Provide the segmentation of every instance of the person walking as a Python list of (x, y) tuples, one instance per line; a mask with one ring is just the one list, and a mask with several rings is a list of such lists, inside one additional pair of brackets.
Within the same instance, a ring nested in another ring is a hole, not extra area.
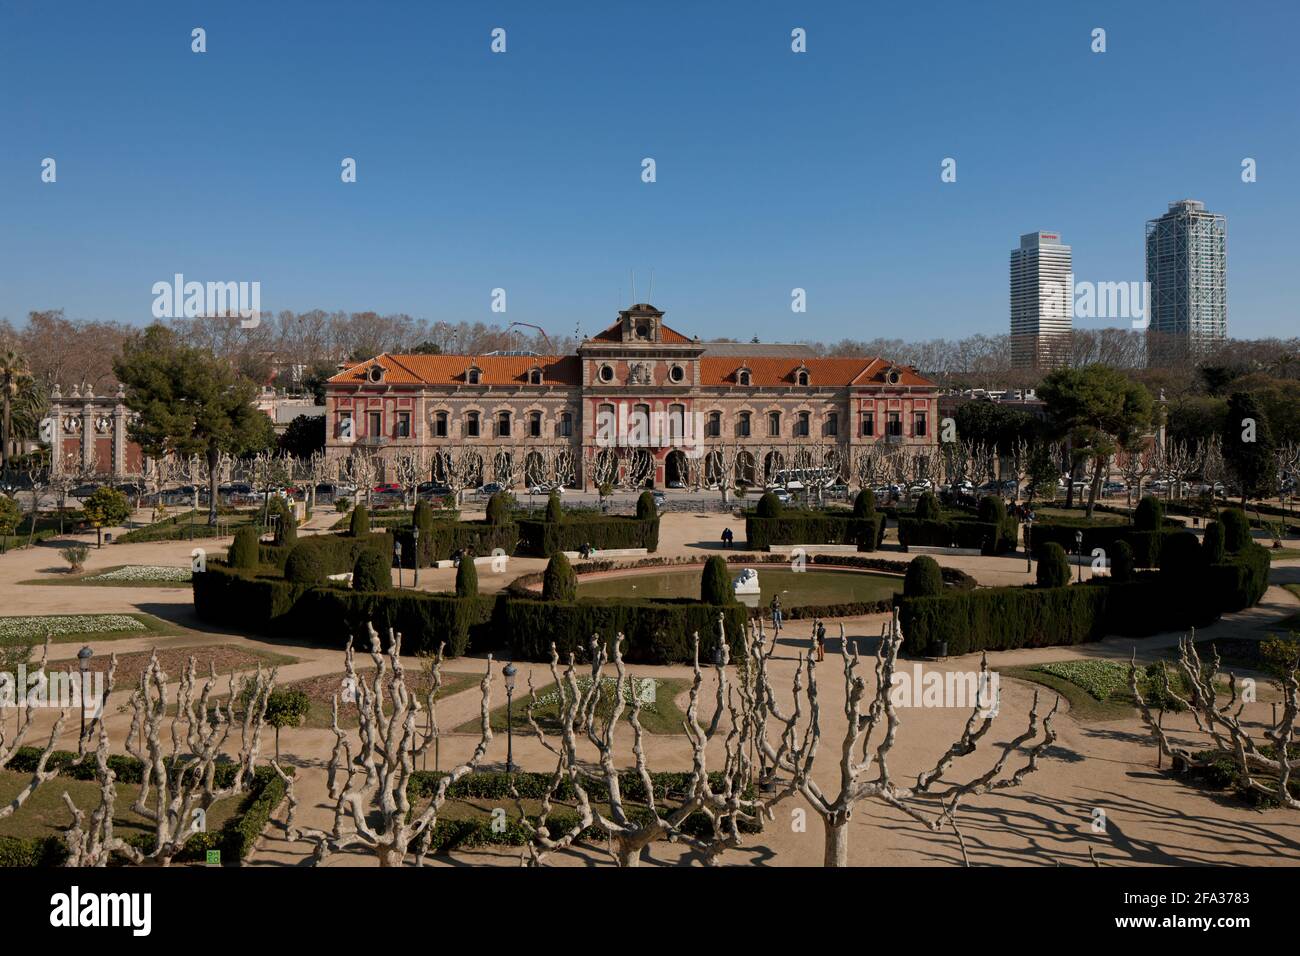
[(819, 663), (825, 661), (825, 639), (826, 631), (824, 622), (818, 620), (815, 628), (816, 658)]
[(775, 633), (778, 635), (782, 627), (783, 617), (779, 596), (774, 595), (770, 606), (772, 623)]

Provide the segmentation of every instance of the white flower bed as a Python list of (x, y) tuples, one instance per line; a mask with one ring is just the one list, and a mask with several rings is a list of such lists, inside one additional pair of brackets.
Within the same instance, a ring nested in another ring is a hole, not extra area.
[(95, 614), (85, 615), (0, 617), (0, 642), (29, 639), (42, 640), (47, 632), (56, 637), (71, 634), (83, 634), (147, 630), (145, 624), (133, 616), (118, 614)]
[[(634, 698), (639, 697), (643, 710), (656, 710), (658, 681), (653, 678), (638, 678), (629, 676), (624, 685), (624, 703), (629, 706), (634, 702)], [(600, 693), (603, 699), (609, 700), (613, 698), (617, 684), (616, 679), (602, 676)], [(556, 690), (538, 697), (538, 706), (542, 707), (560, 701), (560, 691)], [(579, 676), (577, 680), (580, 692), (584, 694), (591, 688), (592, 678)]]
[(187, 567), (128, 565), (113, 570), (93, 575), (93, 580), (106, 581), (146, 581), (153, 582), (160, 581), (186, 583), (191, 581), (191, 570)]

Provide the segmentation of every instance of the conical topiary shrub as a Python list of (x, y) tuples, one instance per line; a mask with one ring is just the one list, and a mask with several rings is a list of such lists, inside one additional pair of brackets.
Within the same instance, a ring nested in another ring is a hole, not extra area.
[(259, 554), (260, 536), (257, 529), (254, 525), (243, 525), (236, 531), (233, 542), (228, 552), (227, 563), (234, 568), (255, 568), (259, 562)]
[(1164, 508), (1159, 499), (1151, 496), (1145, 496), (1139, 502), (1134, 511), (1133, 522), (1136, 531), (1159, 531), (1163, 524)]
[(701, 602), (710, 605), (720, 605), (734, 603), (736, 600), (730, 577), (728, 566), (724, 558), (718, 555), (713, 555), (707, 561), (703, 570), (701, 580)]
[(543, 576), (543, 599), (550, 601), (575, 601), (577, 582), (576, 575), (566, 555), (562, 551), (558, 551), (550, 557)]
[(1126, 583), (1132, 581), (1134, 577), (1134, 555), (1131, 547), (1126, 541), (1118, 540), (1112, 546), (1112, 551), (1110, 559), (1110, 576), (1113, 583)]
[(1218, 521), (1211, 521), (1206, 526), (1202, 541), (1202, 548), (1207, 564), (1221, 563), (1225, 557), (1225, 538), (1223, 526)]
[(944, 587), (940, 565), (931, 557), (921, 554), (910, 561), (905, 572), (903, 593), (905, 597), (928, 597), (941, 595)]
[(1221, 511), (1219, 515), (1219, 521), (1223, 529), (1225, 552), (1237, 552), (1243, 550), (1252, 540), (1249, 523), (1244, 511), (1238, 508), (1228, 508)]
[(761, 518), (776, 518), (781, 516), (783, 510), (783, 506), (779, 498), (771, 492), (765, 492), (759, 500), (756, 510), (757, 516)]
[(939, 520), (941, 513), (937, 498), (933, 492), (925, 491), (919, 497), (916, 503), (914, 514), (915, 518), (921, 520)]
[(392, 580), (390, 566), (384, 555), (373, 549), (365, 549), (358, 555), (353, 567), (352, 590), (370, 592), (384, 592), (392, 589)]
[(459, 563), (455, 585), (455, 592), (458, 597), (469, 597), (478, 595), (478, 581), (476, 567), (472, 558), (464, 556)]
[(562, 521), (563, 516), (563, 510), (559, 494), (555, 492), (551, 492), (546, 507), (546, 521), (554, 523)]
[(643, 520), (652, 519), (657, 516), (657, 507), (652, 493), (648, 491), (643, 491), (638, 497), (636, 507), (636, 518)]
[(358, 503), (353, 510), (350, 516), (349, 523), (349, 534), (354, 537), (364, 536), (370, 532), (370, 523), (368, 510), (365, 505)]
[(1058, 542), (1047, 542), (1041, 549), (1036, 575), (1036, 582), (1039, 587), (1052, 588), (1068, 586), (1070, 580), (1070, 569), (1066, 553), (1063, 547)]
[(855, 498), (853, 508), (853, 516), (856, 518), (869, 518), (875, 514), (875, 499), (873, 491), (867, 488), (862, 488)]

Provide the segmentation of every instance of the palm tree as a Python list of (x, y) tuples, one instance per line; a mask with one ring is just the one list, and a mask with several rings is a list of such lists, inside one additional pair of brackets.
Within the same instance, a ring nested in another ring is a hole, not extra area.
[(3, 417), (0, 423), (0, 469), (7, 475), (11, 448), (11, 419), (12, 403), (24, 383), (31, 378), (26, 361), (19, 353), (11, 349), (0, 354), (0, 404), (3, 410)]

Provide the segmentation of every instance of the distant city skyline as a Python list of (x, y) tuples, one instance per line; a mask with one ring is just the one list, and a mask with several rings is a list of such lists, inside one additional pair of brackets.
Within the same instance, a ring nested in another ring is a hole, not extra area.
[(1015, 368), (1050, 368), (1060, 364), (1069, 356), (1069, 337), (1072, 330), (1072, 248), (1063, 242), (1059, 232), (1035, 231), (1021, 236), (1019, 246), (1010, 252), (1010, 326), (1012, 363)]
[[(1229, 331), (1227, 272), (1227, 217), (1208, 210), (1203, 202), (1190, 198), (1169, 203), (1166, 214), (1148, 221), (1146, 228), (1146, 271), (1151, 290), (1150, 330), (1161, 343), (1177, 340), (1194, 353), (1227, 339)], [(1149, 357), (1154, 365), (1161, 361), (1161, 346), (1157, 346)]]
[[(1300, 125), (1289, 121), (1300, 71), (1291, 49), (1300, 21), (1294, 3), (1262, 3), (1249, 18), (1215, 2), (1098, 3), (1083, 11), (1018, 2), (990, 11), (958, 2), (881, 13), (851, 2), (712, 4), (555, 12), (512, 1), (485, 10), (394, 5), (357, 17), (351, 4), (230, 2), (211, 8), (158, 4), (129, 22), (109, 7), (6, 5), (0, 20), (0, 129), (0, 317), (20, 325), (30, 310), (63, 309), (69, 318), (152, 322), (153, 287), (179, 273), (198, 282), (259, 282), (263, 310), (377, 311), (451, 322), (537, 323), (554, 336), (595, 333), (649, 290), (671, 324), (737, 340), (952, 339), (1007, 331), (1007, 242), (1039, 225), (1069, 237), (1076, 281), (1136, 283), (1146, 279), (1144, 224), (1169, 202), (1190, 195), (1233, 222), (1231, 335), (1240, 338), (1295, 335), (1300, 319), (1287, 279), (1299, 254), (1300, 189), (1286, 171), (1300, 148)], [(1197, 66), (1196, 96), (1151, 103), (1150, 87), (1186, 67), (1184, 50), (1209, 44), (1214, 52)], [(1074, 328), (1130, 327), (1128, 320), (1075, 318)], [(507, 30), (507, 52), (490, 52), (492, 29)], [(806, 30), (807, 53), (791, 52), (792, 29)], [(206, 53), (191, 52), (193, 28), (206, 29)], [(1095, 28), (1106, 30), (1106, 52), (1092, 52)], [(356, 160), (356, 183), (341, 180), (345, 160)], [(57, 163), (57, 181), (41, 181), (46, 159)], [(947, 159), (955, 160), (956, 181), (940, 179)], [(654, 160), (655, 182), (643, 182), (645, 159)], [(790, 309), (799, 289), (807, 312)], [(1258, 179), (1242, 181), (1247, 159)]]

